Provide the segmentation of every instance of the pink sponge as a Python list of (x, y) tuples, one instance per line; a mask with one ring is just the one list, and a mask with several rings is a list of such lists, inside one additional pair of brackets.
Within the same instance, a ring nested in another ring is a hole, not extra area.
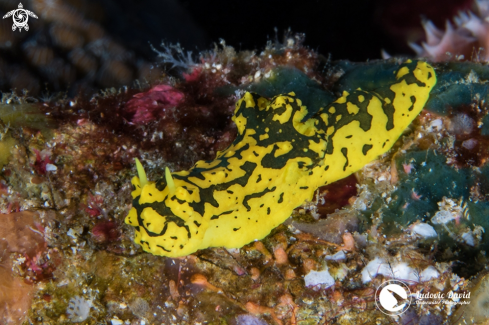
[(126, 109), (127, 112), (134, 112), (131, 122), (135, 124), (145, 124), (151, 121), (162, 117), (166, 114), (168, 109), (175, 107), (181, 102), (184, 97), (182, 93), (176, 90), (172, 87), (168, 85), (157, 85), (148, 91), (143, 93), (139, 93), (133, 96), (134, 98), (127, 102)]

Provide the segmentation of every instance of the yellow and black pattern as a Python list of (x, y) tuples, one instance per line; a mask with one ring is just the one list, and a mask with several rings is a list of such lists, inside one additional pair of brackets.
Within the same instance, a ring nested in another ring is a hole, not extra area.
[(246, 93), (237, 103), (233, 118), (238, 130), (237, 139), (225, 150), (218, 153), (216, 159), (211, 161), (198, 161), (190, 170), (171, 173), (167, 170), (166, 177), (155, 182), (147, 181), (144, 171), (138, 161), (138, 177), (133, 178), (133, 206), (125, 221), (136, 228), (135, 242), (141, 245), (144, 250), (153, 254), (174, 257), (183, 256), (208, 247), (223, 246), (229, 248), (236, 248), (263, 237), (289, 217), (293, 209), (311, 199), (316, 188), (348, 176), (390, 149), (403, 131), (422, 110), (436, 81), (435, 71), (425, 62), (407, 60), (396, 72), (396, 82), (376, 91), (355, 90), (351, 93), (346, 92), (329, 106), (322, 108), (311, 117), (304, 120), (309, 111), (293, 93), (279, 95), (269, 100), (252, 93)]

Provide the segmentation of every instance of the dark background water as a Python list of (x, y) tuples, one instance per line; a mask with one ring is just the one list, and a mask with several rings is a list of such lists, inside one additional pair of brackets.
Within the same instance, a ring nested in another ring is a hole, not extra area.
[(216, 0), (140, 0), (103, 0), (98, 2), (109, 12), (117, 12), (117, 14), (106, 15), (106, 26), (116, 33), (123, 33), (125, 41), (130, 41), (127, 36), (140, 40), (146, 39), (157, 45), (162, 39), (172, 42), (179, 42), (188, 49), (206, 49), (221, 38), (238, 49), (262, 49), (267, 40), (275, 37), (274, 28), (278, 28), (280, 40), (282, 32), (290, 28), (294, 32), (306, 33), (306, 45), (324, 54), (331, 53), (333, 59), (346, 59), (357, 61), (381, 58), (381, 50), (384, 49), (392, 54), (414, 54), (407, 45), (408, 41), (423, 41), (424, 34), (421, 23), (423, 18), (433, 20), (438, 27), (444, 28), (445, 19), (453, 17), (459, 10), (469, 10), (473, 1), (461, 0), (405, 0), (401, 1), (383, 0), (346, 0), (342, 1), (310, 0), (295, 1), (265, 0), (228, 1)]
[[(71, 97), (79, 93), (89, 93), (111, 87), (133, 86), (135, 80), (150, 81), (161, 76), (163, 70), (169, 67), (160, 65), (152, 46), (163, 52), (162, 42), (169, 44), (180, 43), (186, 51), (192, 51), (194, 61), (198, 58), (199, 51), (211, 49), (222, 40), (238, 50), (263, 50), (268, 40), (283, 42), (283, 35), (290, 29), (291, 33), (304, 33), (305, 45), (323, 55), (336, 60), (362, 61), (382, 58), (380, 51), (384, 50), (390, 54), (413, 56), (414, 52), (407, 46), (408, 42), (420, 43), (425, 39), (421, 19), (430, 19), (443, 30), (446, 19), (451, 18), (460, 10), (465, 11), (472, 9), (473, 0), (347, 0), (339, 1), (317, 0), (288, 1), (282, 0), (38, 0), (24, 0), (23, 4), (25, 9), (33, 11), (39, 18), (29, 18), (29, 31), (12, 31), (12, 18), (0, 20), (0, 91), (21, 93), (26, 88), (30, 95), (48, 97), (61, 90)], [(0, 16), (18, 7), (18, 0), (0, 0)]]

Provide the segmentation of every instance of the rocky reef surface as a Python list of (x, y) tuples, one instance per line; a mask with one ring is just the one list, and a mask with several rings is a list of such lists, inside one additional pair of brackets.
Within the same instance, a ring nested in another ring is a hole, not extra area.
[[(170, 47), (159, 53), (165, 64), (175, 66), (172, 76), (164, 73), (140, 88), (110, 88), (93, 95), (68, 98), (62, 95), (41, 99), (13, 93), (3, 93), (0, 106), (0, 322), (10, 324), (391, 324), (452, 324), (486, 321), (489, 315), (483, 307), (489, 302), (487, 268), (489, 197), (489, 67), (484, 63), (463, 60), (433, 63), (438, 81), (424, 110), (398, 140), (393, 149), (352, 176), (319, 189), (315, 200), (297, 208), (289, 220), (264, 239), (237, 249), (209, 248), (183, 258), (164, 258), (145, 253), (133, 242), (134, 230), (123, 222), (131, 206), (131, 177), (137, 173), (133, 158), (141, 159), (150, 179), (162, 177), (166, 166), (174, 171), (190, 168), (198, 159), (210, 160), (233, 141), (237, 133), (231, 118), (235, 103), (246, 90), (268, 97), (293, 91), (309, 107), (320, 107), (330, 103), (344, 91), (377, 88), (405, 58), (356, 63), (330, 60), (302, 45), (303, 35), (286, 35), (282, 42), (269, 43), (262, 52), (238, 51), (222, 42), (196, 59)], [(387, 316), (376, 308), (375, 292), (386, 278), (406, 281), (411, 292), (470, 294), (470, 304), (413, 304), (402, 316)]]

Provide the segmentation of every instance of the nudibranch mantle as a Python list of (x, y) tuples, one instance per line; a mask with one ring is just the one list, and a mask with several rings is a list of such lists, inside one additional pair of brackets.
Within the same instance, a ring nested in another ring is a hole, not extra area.
[(342, 96), (328, 106), (321, 108), (311, 118), (304, 120), (309, 111), (293, 93), (279, 95), (269, 100), (248, 91), (236, 104), (233, 120), (237, 125), (238, 135), (234, 142), (211, 161), (198, 161), (190, 170), (171, 173), (166, 169), (165, 177), (153, 182), (147, 180), (142, 166), (138, 164), (139, 176), (132, 179), (133, 206), (124, 222), (135, 227), (135, 242), (141, 245), (144, 250), (153, 254), (172, 257), (184, 256), (204, 248), (222, 246), (229, 248), (238, 248), (255, 240), (261, 239), (290, 216), (293, 210), (307, 200), (311, 200), (314, 192), (317, 188), (348, 176), (390, 149), (405, 129), (422, 110), (436, 81), (434, 69), (425, 62), (408, 60), (395, 71), (395, 82), (375, 91), (356, 90), (349, 93), (345, 91)]

